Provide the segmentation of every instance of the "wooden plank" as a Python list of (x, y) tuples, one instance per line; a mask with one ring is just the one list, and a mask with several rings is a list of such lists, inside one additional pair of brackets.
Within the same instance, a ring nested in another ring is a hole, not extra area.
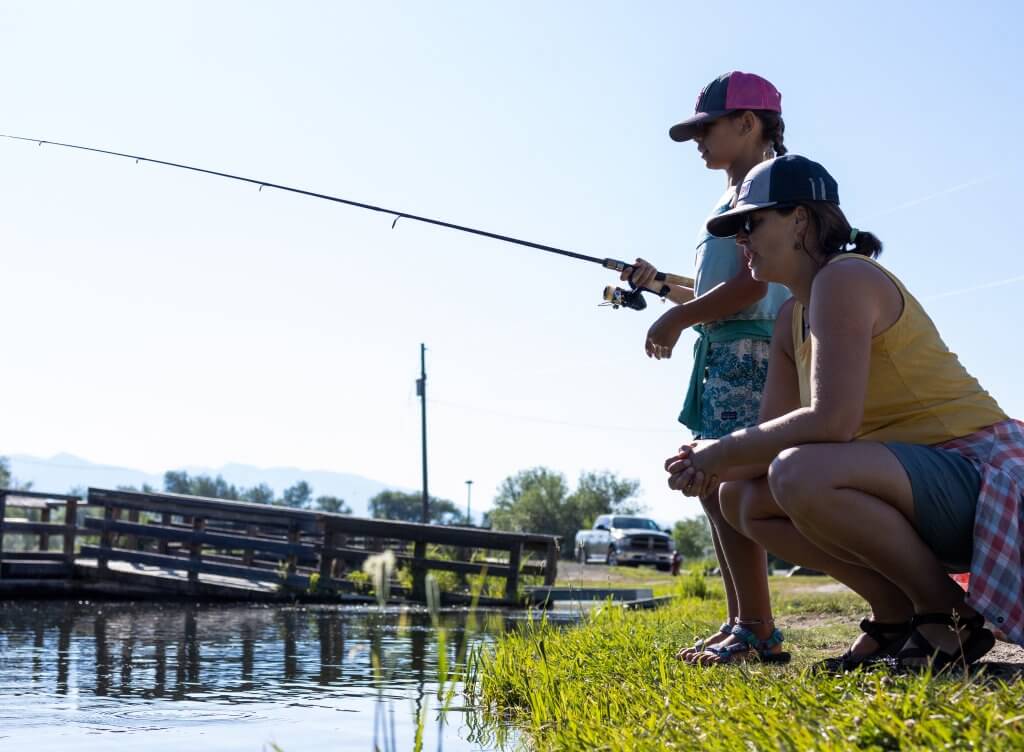
[[(154, 566), (172, 570), (178, 570), (191, 575), (212, 574), (249, 580), (255, 582), (274, 583), (283, 581), (275, 570), (251, 568), (244, 566), (209, 562), (203, 559), (198, 562), (180, 557), (166, 556), (156, 553), (129, 551), (121, 549), (114, 549), (108, 554), (111, 564), (116, 561)], [(308, 576), (297, 575), (289, 579), (289, 584), (304, 588), (308, 583)], [(81, 556), (85, 558), (95, 557), (100, 550), (96, 547), (84, 546), (81, 551)], [(189, 576), (181, 579), (192, 581)]]
[(254, 523), (287, 528), (294, 518), (307, 530), (315, 532), (318, 513), (309, 510), (275, 507), (263, 504), (170, 494), (150, 494), (89, 488), (90, 503), (168, 513), (188, 517), (200, 515), (221, 520), (229, 520), (245, 524)]
[(38, 499), (63, 500), (81, 500), (79, 496), (64, 494), (57, 494), (24, 490), (12, 489), (0, 489), (0, 495), (8, 495), (13, 498)]
[(31, 560), (23, 559), (12, 559), (6, 556), (0, 565), (3, 570), (5, 578), (27, 579), (31, 578), (40, 579), (62, 579), (71, 576), (71, 568), (62, 560), (40, 559)]
[(62, 523), (46, 522), (38, 522), (23, 520), (19, 518), (6, 519), (5, 530), (7, 535), (46, 535), (53, 534), (58, 535), (65, 533), (65, 525)]
[(8, 497), (7, 507), (10, 509), (46, 509), (51, 505), (44, 499), (26, 498), (22, 498), (13, 494)]
[[(311, 544), (291, 543), (284, 541), (207, 532), (203, 532), (197, 539), (191, 527), (176, 526), (168, 528), (150, 523), (110, 522), (111, 531), (122, 533), (129, 533), (139, 537), (148, 537), (165, 541), (179, 542), (191, 545), (197, 542), (213, 547), (232, 549), (245, 549), (283, 555), (303, 555), (308, 558), (315, 558), (318, 552), (317, 547)], [(98, 529), (102, 528), (102, 522), (94, 517), (86, 520), (87, 528)]]
[(38, 561), (64, 561), (64, 555), (59, 552), (43, 552), (31, 551), (29, 552), (5, 552), (2, 557), (5, 560), (10, 561), (15, 560)]

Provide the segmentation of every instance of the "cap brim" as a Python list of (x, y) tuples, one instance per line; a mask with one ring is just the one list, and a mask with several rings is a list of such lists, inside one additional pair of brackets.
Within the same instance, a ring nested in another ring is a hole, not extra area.
[(724, 213), (709, 219), (706, 225), (707, 230), (712, 236), (724, 238), (735, 236), (743, 226), (746, 215), (758, 210), (775, 206), (779, 203), (774, 201), (760, 204), (742, 203)]
[(693, 139), (699, 131), (701, 126), (705, 124), (713, 121), (729, 113), (729, 109), (720, 111), (702, 112), (696, 114), (690, 118), (671, 127), (669, 133), (671, 139), (677, 142), (682, 142)]

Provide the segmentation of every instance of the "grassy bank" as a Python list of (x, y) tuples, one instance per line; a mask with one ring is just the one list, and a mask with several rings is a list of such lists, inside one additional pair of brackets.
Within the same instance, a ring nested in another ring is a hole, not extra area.
[[(877, 673), (834, 678), (807, 673), (810, 662), (841, 651), (854, 634), (864, 605), (851, 592), (840, 590), (822, 578), (773, 578), (777, 615), (795, 659), (788, 667), (746, 666), (699, 668), (682, 665), (672, 657), (678, 647), (715, 628), (725, 615), (718, 585), (703, 588), (705, 597), (681, 597), (661, 610), (629, 613), (616, 608), (601, 608), (576, 628), (558, 629), (540, 622), (519, 633), (509, 634), (472, 662), (469, 687), (476, 701), (489, 708), (495, 720), (510, 721), (524, 729), (533, 748), (547, 749), (604, 750), (742, 750), (869, 749), (873, 750), (942, 749), (1015, 750), (1024, 748), (1024, 683), (983, 677), (934, 679)], [(696, 586), (692, 577), (665, 586), (692, 593)]]

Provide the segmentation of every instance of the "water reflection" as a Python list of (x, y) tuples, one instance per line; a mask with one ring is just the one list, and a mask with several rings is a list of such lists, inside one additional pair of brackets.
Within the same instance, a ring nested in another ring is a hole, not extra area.
[[(512, 629), (523, 617), (505, 612), (476, 613), (475, 627), (468, 630), (466, 613), (442, 613), (441, 624), (447, 635), (441, 647), (428, 616), (420, 612), (329, 607), (240, 606), (130, 603), (0, 602), (0, 736), (46, 721), (32, 716), (36, 706), (51, 704), (50, 709), (73, 710), (63, 722), (92, 730), (165, 729), (203, 720), (260, 716), (272, 732), (278, 721), (296, 739), (295, 723), (327, 723), (324, 715), (309, 716), (310, 709), (333, 710), (353, 714), (344, 723), (377, 749), (395, 748), (398, 732), (437, 720), (437, 749), (478, 749), (471, 740), (456, 737), (436, 702), (439, 649), (452, 667), (472, 642)], [(304, 745), (295, 749), (352, 749), (358, 744)], [(291, 752), (286, 739), (281, 747)]]

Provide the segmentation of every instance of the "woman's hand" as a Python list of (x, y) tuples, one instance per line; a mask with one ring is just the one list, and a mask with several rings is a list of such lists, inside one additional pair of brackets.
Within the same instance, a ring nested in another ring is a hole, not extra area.
[(670, 358), (681, 334), (687, 323), (683, 306), (677, 306), (668, 310), (653, 323), (648, 331), (645, 342), (645, 351), (648, 357), (652, 357), (659, 360)]
[(716, 440), (699, 440), (679, 448), (679, 452), (665, 461), (665, 469), (670, 475), (668, 482), (669, 487), (688, 496), (704, 497), (718, 486), (725, 469), (721, 456), (720, 442)]
[(630, 281), (634, 286), (639, 287), (649, 288), (658, 272), (656, 268), (646, 261), (641, 258), (637, 258), (634, 264), (625, 268), (620, 274), (620, 280), (625, 281)]

